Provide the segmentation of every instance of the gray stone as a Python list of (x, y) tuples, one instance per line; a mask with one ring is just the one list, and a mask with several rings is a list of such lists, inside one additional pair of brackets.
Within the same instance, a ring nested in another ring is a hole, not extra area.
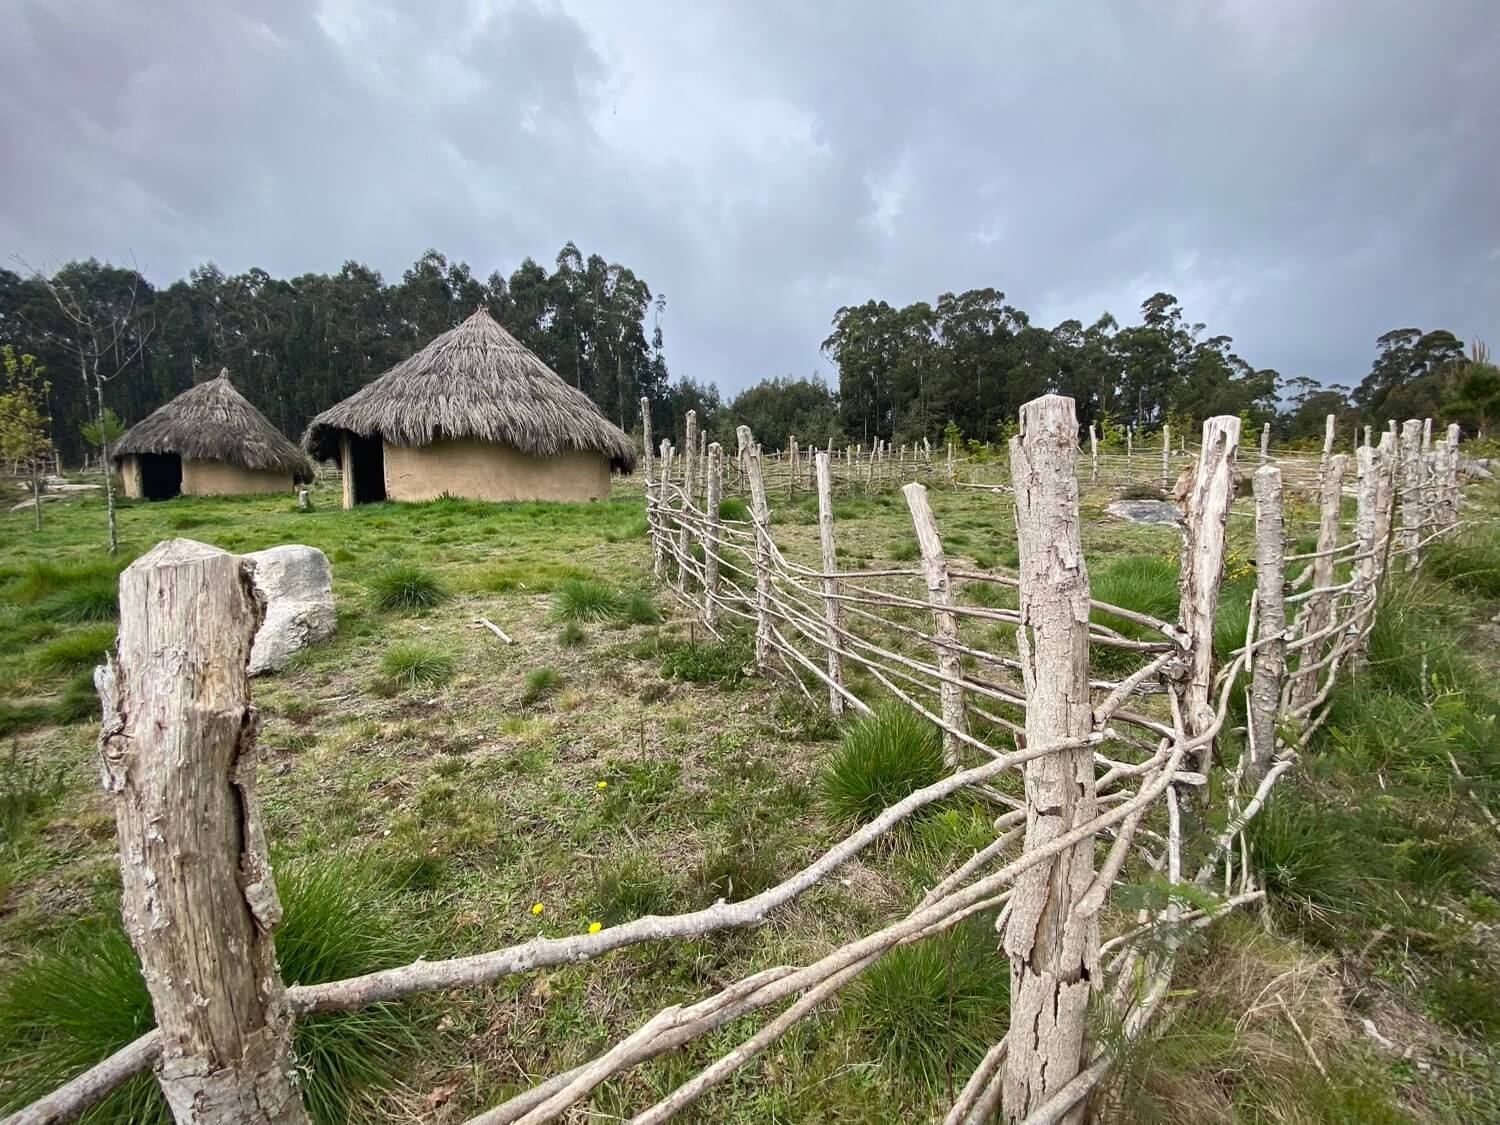
[(265, 618), (254, 639), (249, 666), (251, 676), (282, 670), (295, 652), (332, 636), (336, 627), (336, 613), (333, 599), (331, 566), (323, 552), (310, 546), (287, 544), (244, 555), (245, 560), (253, 565), (253, 582), (265, 601)]
[(1122, 500), (1111, 503), (1105, 510), (1111, 514), (1123, 519), (1139, 523), (1164, 526), (1175, 526), (1182, 523), (1181, 515), (1176, 505), (1169, 502), (1156, 500)]

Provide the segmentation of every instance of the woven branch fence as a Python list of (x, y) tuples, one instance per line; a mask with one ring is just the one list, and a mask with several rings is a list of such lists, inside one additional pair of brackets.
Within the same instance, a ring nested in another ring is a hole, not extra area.
[[(1360, 659), (1389, 567), (1415, 564), (1424, 543), (1458, 525), (1457, 454), (1423, 450), (1421, 422), (1319, 463), (1319, 533), (1315, 551), (1289, 555), (1283, 508), (1286, 468), (1269, 460), (1254, 473), (1255, 587), (1244, 643), (1216, 656), (1213, 644), (1241, 433), (1237, 417), (1209, 419), (1184, 490), (1179, 615), (1170, 621), (1091, 599), (1078, 515), (1080, 455), (1073, 401), (1047, 395), (1024, 405), (1008, 457), (1020, 563), (1014, 574), (953, 565), (921, 479), (901, 485), (921, 554), (914, 567), (839, 568), (833, 490), (935, 473), (929, 452), (892, 462), (889, 479), (868, 459), (787, 449), (788, 489), (807, 472), (819, 517), (816, 558), (792, 559), (775, 539), (765, 457), (743, 427), (733, 456), (689, 430), (680, 460), (669, 445), (645, 466), (647, 522), (657, 571), (709, 632), (752, 631), (756, 667), (837, 714), (868, 711), (877, 695), (919, 712), (942, 730), (947, 776), (895, 803), (778, 885), (742, 901), (449, 959), (418, 962), (328, 984), (286, 987), (276, 967), (273, 932), (281, 915), (254, 792), (257, 722), (244, 669), (260, 613), (244, 559), (186, 539), (162, 543), (123, 572), (119, 648), (97, 679), (105, 705), (100, 747), (105, 787), (115, 806), (124, 884), (123, 913), (152, 997), (159, 1027), (4, 1122), (9, 1125), (70, 1121), (133, 1076), (153, 1067), (177, 1122), (305, 1122), (290, 1049), (293, 1020), (592, 959), (627, 946), (756, 925), (920, 811), (962, 791), (993, 804), (995, 838), (931, 887), (906, 915), (809, 963), (755, 972), (690, 1005), (665, 1008), (594, 1058), (473, 1118), (470, 1125), (556, 1120), (610, 1078), (756, 1012), (780, 1011), (633, 1121), (663, 1122), (744, 1067), (893, 948), (925, 940), (976, 914), (991, 914), (1012, 976), (1010, 1026), (958, 1091), (945, 1123), (1084, 1121), (1116, 1054), (1088, 1041), (1085, 1012), (1094, 994), (1109, 1001), (1126, 1042), (1142, 1036), (1169, 994), (1176, 954), (1187, 934), (1261, 897), (1244, 831), (1322, 721), (1341, 670)], [(1104, 911), (1119, 882), (1160, 879), (1170, 892), (1160, 909)], [(727, 476), (743, 472), (752, 518), (721, 518)], [(1242, 721), (1247, 749), (1232, 763), (1220, 758), (1219, 735)], [(1352, 529), (1338, 518), (1348, 486), (1357, 501)], [(943, 456), (935, 484), (959, 487)]]

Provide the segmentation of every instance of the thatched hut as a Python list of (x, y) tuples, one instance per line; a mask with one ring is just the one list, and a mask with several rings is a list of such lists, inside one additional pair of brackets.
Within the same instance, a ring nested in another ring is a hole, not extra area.
[(608, 497), (611, 467), (627, 473), (634, 468), (634, 449), (625, 434), (607, 420), (587, 395), (568, 384), (481, 309), (345, 400), (316, 416), (302, 438), (303, 446), (317, 459), (336, 459), (344, 469), (344, 506), (384, 499), (416, 501), (447, 495), (493, 501), (524, 500), (586, 501)]
[(111, 451), (127, 496), (155, 500), (180, 495), (225, 495), (279, 492), (312, 480), (315, 468), (310, 459), (232, 386), (226, 369), (219, 376), (184, 391), (131, 428), (115, 443)]

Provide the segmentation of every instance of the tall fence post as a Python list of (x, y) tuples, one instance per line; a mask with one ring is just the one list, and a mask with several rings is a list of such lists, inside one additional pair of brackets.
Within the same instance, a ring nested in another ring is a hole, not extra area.
[[(1215, 621), (1225, 556), (1227, 516), (1233, 499), (1235, 463), (1241, 429), (1238, 416), (1213, 416), (1203, 423), (1201, 452), (1185, 505), (1185, 524), (1180, 581), (1179, 623), (1188, 637), (1190, 670), (1185, 702), (1184, 724), (1190, 737), (1200, 736), (1213, 726), (1216, 714), (1212, 699)], [(1212, 741), (1201, 749), (1198, 760), (1203, 773), (1215, 757)]]
[(798, 473), (799, 448), (795, 435), (789, 435), (789, 470), (788, 496), (795, 496)]
[(944, 727), (944, 764), (955, 770), (960, 764), (962, 740), (956, 732), (967, 732), (964, 704), (961, 656), (957, 648), (959, 637), (957, 618), (952, 611), (953, 599), (944, 549), (928, 499), (926, 487), (917, 481), (903, 486), (918, 542), (924, 578), (932, 605), (937, 643), (936, 662), (941, 679), (939, 691)]
[[(1366, 443), (1356, 450), (1356, 512), (1355, 529), (1357, 558), (1354, 564), (1354, 604), (1363, 615), (1356, 627), (1362, 635), (1367, 636), (1375, 601), (1378, 566), (1376, 533), (1380, 476), (1377, 451)], [(1363, 637), (1352, 654), (1357, 661), (1364, 652)]]
[(1129, 461), (1133, 460), (1133, 433), (1134, 429), (1133, 424), (1127, 426), (1125, 431), (1127, 460)]
[(946, 442), (947, 451), (946, 464), (946, 470), (947, 480), (950, 488), (956, 487), (955, 462), (954, 442)]
[(1170, 426), (1164, 422), (1161, 430), (1162, 438), (1161, 469), (1161, 485), (1163, 489), (1168, 488), (1170, 481), (1170, 443), (1171, 439)]
[(837, 559), (832, 502), (831, 466), (828, 453), (819, 453), (815, 458), (816, 488), (818, 505), (824, 612), (827, 634), (827, 669), (830, 682), (829, 705), (834, 717), (842, 717), (845, 707), (845, 700), (839, 688), (844, 684), (840, 646), (840, 609), (838, 600)]
[(659, 579), (663, 572), (663, 553), (659, 534), (657, 506), (658, 502), (658, 490), (654, 481), (653, 464), (652, 429), (649, 398), (643, 396), (640, 401), (641, 408), (643, 443), (643, 468), (645, 479), (645, 493), (648, 534), (652, 544), (654, 572)]
[(1422, 421), (1417, 419), (1408, 419), (1402, 424), (1400, 442), (1400, 467), (1401, 542), (1407, 570), (1418, 566), (1421, 529), (1425, 523), (1424, 506), (1425, 496), (1422, 455)]
[[(1312, 590), (1318, 591), (1334, 585), (1337, 561), (1333, 553), (1338, 546), (1343, 488), (1349, 458), (1344, 453), (1328, 457), (1323, 468), (1320, 484), (1320, 522), (1312, 568)], [(1294, 707), (1305, 704), (1317, 694), (1317, 671), (1315, 667), (1330, 644), (1330, 639), (1305, 644), (1302, 649), (1291, 700)], [(1335, 596), (1329, 592), (1314, 592), (1308, 598), (1302, 612), (1304, 626), (1300, 631), (1304, 638), (1322, 631), (1332, 623)]]
[(1396, 442), (1393, 432), (1384, 432), (1376, 449), (1376, 483), (1374, 525), (1374, 540), (1377, 552), (1375, 577), (1377, 588), (1387, 567), (1392, 537), (1397, 472), (1399, 467)]
[(1097, 427), (1094, 423), (1090, 423), (1089, 432), (1091, 459), (1091, 480), (1097, 481), (1099, 474), (1098, 441)]
[(105, 713), (99, 744), (103, 785), (112, 798), (121, 850), (122, 915), (148, 989), (164, 1045), (156, 1076), (176, 1122), (197, 1125), (303, 1125), (308, 1119), (297, 1092), (291, 1049), (292, 1025), (271, 934), (281, 915), (255, 795), (257, 712), (250, 700), (247, 659), (262, 614), (246, 563), (232, 554), (191, 540), (176, 539), (161, 544), (126, 568), (119, 581), (120, 625), (116, 657), (95, 673)]
[(1251, 658), (1252, 674), (1248, 727), (1249, 779), (1253, 787), (1265, 773), (1275, 752), (1277, 716), (1285, 672), (1285, 537), (1282, 475), (1278, 466), (1267, 464), (1255, 471), (1253, 483), (1256, 513), (1255, 547), (1257, 615), (1256, 648)]
[(1461, 429), (1458, 423), (1450, 423), (1446, 431), (1446, 443), (1447, 449), (1446, 474), (1443, 484), (1442, 529), (1447, 530), (1456, 525), (1459, 517), (1461, 498), (1459, 475), (1461, 457), (1460, 450)]
[(679, 587), (683, 588), (691, 548), (690, 511), (695, 503), (694, 488), (695, 453), (697, 442), (697, 411), (689, 410), (686, 416), (686, 428), (684, 445), (682, 453), (683, 473), (682, 516), (679, 522), (678, 541), (679, 569)]
[(1263, 424), (1260, 437), (1259, 458), (1262, 463), (1269, 461), (1269, 446), (1271, 431), (1271, 424), (1267, 422)]
[[(1048, 394), (1021, 406), (1019, 434), (1009, 444), (1015, 498), (1020, 580), (1020, 621), (1016, 636), (1027, 701), (1024, 733), (1030, 746), (1087, 736), (1092, 726), (1089, 686), (1089, 582), (1080, 540), (1076, 467), (1078, 429), (1074, 401)], [(1022, 1121), (1077, 1075), (1084, 1058), (1089, 992), (1099, 980), (1097, 914), (1080, 915), (1075, 906), (1094, 878), (1094, 843), (1088, 837), (1051, 860), (1032, 867), (1017, 878), (1003, 941), (1012, 968), (1008, 1046), (1002, 1089), (1006, 1121)], [(1090, 746), (1043, 755), (1024, 765), (1028, 809), (1024, 851), (1040, 848), (1096, 816), (1095, 772)], [(1059, 1120), (1070, 1123), (1082, 1120), (1081, 1106)]]
[(658, 574), (663, 576), (665, 568), (665, 556), (673, 550), (671, 486), (674, 448), (668, 439), (662, 438), (660, 445), (660, 464), (661, 478), (658, 488), (658, 544), (662, 567)]
[(739, 429), (740, 439), (747, 447), (747, 468), (752, 500), (752, 516), (756, 541), (754, 558), (756, 585), (756, 667), (763, 672), (769, 668), (771, 642), (770, 603), (770, 514), (763, 475), (760, 448), (754, 444), (749, 427), (741, 425)]
[(706, 534), (705, 543), (703, 610), (705, 624), (713, 630), (719, 622), (720, 556), (722, 535), (720, 509), (723, 479), (722, 448), (717, 441), (707, 446), (706, 457), (707, 475), (705, 509)]

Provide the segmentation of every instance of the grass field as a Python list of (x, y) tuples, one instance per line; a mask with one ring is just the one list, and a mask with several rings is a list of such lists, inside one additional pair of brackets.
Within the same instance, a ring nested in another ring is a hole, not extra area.
[[(712, 643), (653, 579), (639, 488), (620, 483), (610, 503), (494, 505), (451, 500), (341, 511), (326, 487), (304, 513), (287, 497), (125, 504), (118, 561), (102, 553), (104, 505), (92, 499), (49, 505), (41, 534), (19, 512), (0, 519), (0, 1106), (16, 1106), (150, 1026), (149, 1004), (119, 933), (115, 830), (92, 763), (96, 724), (88, 671), (113, 639), (116, 569), (163, 538), (185, 536), (241, 552), (290, 541), (320, 547), (333, 563), (339, 634), (254, 688), (264, 718), (260, 792), (289, 919), (277, 939), (287, 980), (311, 983), (427, 955), (449, 956), (754, 894), (809, 861), (860, 814), (839, 771), (843, 730), (789, 689), (747, 675), (744, 642)], [(1318, 1122), (1500, 1120), (1497, 836), (1484, 811), (1500, 811), (1494, 612), (1500, 608), (1500, 544), (1492, 530), (1438, 550), (1421, 583), (1393, 586), (1367, 670), (1341, 690), (1333, 719), (1256, 834), (1275, 904), (1217, 927), (1183, 970), (1175, 1016), (1160, 1038), (1125, 1059), (1112, 1120)], [(586, 1059), (667, 1003), (692, 999), (755, 968), (810, 959), (908, 908), (924, 887), (990, 837), (988, 807), (952, 801), (752, 931), (614, 953), (602, 963), (508, 979), (492, 987), (306, 1023), (297, 1042), (319, 1121), (463, 1120), (503, 1096)], [(686, 1120), (855, 1122), (940, 1117), (950, 1090), (1005, 1025), (1006, 973), (984, 917), (935, 943), (893, 953), (831, 1008), (690, 1111)], [(1113, 493), (1099, 488), (1084, 495), (1084, 541), (1099, 596), (1151, 612), (1174, 612), (1176, 530), (1132, 525), (1103, 514)], [(986, 569), (1016, 562), (1010, 501), (966, 489), (931, 496), (949, 554)], [(841, 498), (835, 513), (846, 560), (911, 560), (916, 544), (899, 494)], [(739, 1028), (607, 1084), (591, 1104), (602, 1120), (640, 1109), (738, 1039)], [(773, 497), (778, 542), (791, 554), (815, 558), (816, 514), (805, 497)], [(165, 1119), (144, 1079), (92, 1120)], [(1231, 519), (1232, 568), (1242, 586), (1249, 519)], [(483, 614), (516, 639), (509, 647), (472, 622)], [(101, 1021), (101, 996), (121, 1014)]]

